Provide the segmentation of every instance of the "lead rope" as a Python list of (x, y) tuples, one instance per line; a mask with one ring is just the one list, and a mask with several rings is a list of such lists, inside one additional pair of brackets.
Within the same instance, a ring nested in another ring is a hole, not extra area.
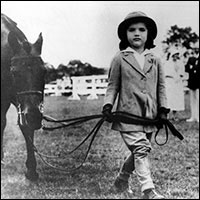
[[(45, 160), (43, 157), (52, 158), (57, 158), (60, 156), (49, 156), (39, 153), (39, 152), (33, 143), (33, 142), (30, 137), (29, 140), (30, 140), (34, 150), (45, 164), (54, 169), (55, 169), (66, 172), (71, 172), (76, 170), (80, 168), (84, 163), (87, 158), (93, 142), (102, 124), (108, 119), (102, 114), (98, 115), (94, 115), (86, 116), (70, 119), (57, 120), (53, 118), (46, 115), (45, 114), (44, 118), (46, 121), (58, 123), (62, 123), (62, 125), (61, 126), (53, 127), (43, 127), (44, 130), (53, 130), (66, 127), (72, 125), (94, 119), (101, 118), (97, 123), (90, 133), (72, 150), (66, 153), (69, 155), (75, 151), (82, 145), (85, 143), (88, 138), (92, 135), (92, 137), (86, 152), (83, 160), (79, 166), (72, 169), (67, 169), (54, 166)], [(168, 139), (168, 128), (170, 129), (173, 135), (177, 137), (181, 140), (183, 140), (183, 136), (180, 134), (169, 120), (162, 120), (162, 122), (158, 119), (154, 119), (154, 120), (147, 118), (145, 118), (128, 113), (124, 112), (113, 112), (112, 115), (112, 122), (117, 122), (115, 121), (131, 124), (153, 125), (157, 125), (161, 122), (164, 125), (166, 133), (166, 139), (164, 143), (158, 143), (157, 141), (157, 137), (160, 130), (161, 129), (158, 129), (155, 135), (155, 142), (160, 146), (161, 146), (167, 143)], [(67, 124), (66, 123), (66, 122), (71, 122)]]
[(46, 161), (43, 157), (52, 158), (59, 158), (56, 156), (48, 156), (40, 153), (37, 149), (33, 143), (32, 139), (29, 136), (28, 138), (30, 141), (33, 147), (33, 149), (45, 164), (54, 169), (61, 171), (66, 172), (68, 173), (76, 170), (82, 167), (82, 166), (87, 158), (89, 152), (91, 148), (93, 142), (100, 128), (106, 119), (105, 117), (104, 117), (100, 119), (90, 133), (81, 141), (79, 145), (72, 150), (66, 153), (68, 154), (68, 155), (72, 153), (80, 147), (89, 137), (93, 134), (93, 135), (90, 142), (86, 152), (83, 160), (80, 165), (76, 167), (71, 169), (61, 168), (53, 165)]
[(166, 133), (166, 138), (165, 142), (162, 143), (158, 143), (157, 140), (157, 136), (160, 130), (160, 129), (157, 130), (154, 137), (155, 143), (160, 146), (162, 146), (166, 144), (168, 140), (168, 129), (166, 124), (164, 124), (165, 129)]

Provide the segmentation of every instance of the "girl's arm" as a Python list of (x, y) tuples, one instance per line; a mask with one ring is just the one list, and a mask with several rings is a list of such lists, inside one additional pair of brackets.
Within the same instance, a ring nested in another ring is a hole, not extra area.
[(109, 71), (108, 78), (108, 84), (107, 89), (104, 100), (104, 105), (109, 104), (114, 105), (116, 98), (120, 88), (121, 76), (121, 69), (120, 71), (121, 65), (120, 58), (119, 56), (115, 56), (112, 61), (111, 64)]

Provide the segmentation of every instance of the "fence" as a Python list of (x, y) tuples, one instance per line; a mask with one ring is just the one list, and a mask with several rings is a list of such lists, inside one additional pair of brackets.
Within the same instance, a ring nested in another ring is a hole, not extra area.
[(72, 88), (73, 88), (72, 92), (72, 96), (69, 97), (70, 100), (80, 100), (80, 95), (88, 95), (87, 99), (97, 99), (98, 97), (98, 95), (105, 95), (108, 82), (107, 77), (107, 75), (94, 75), (90, 76), (85, 76), (75, 77), (71, 77), (72, 81)]
[(87, 95), (87, 99), (97, 99), (99, 94), (100, 95), (104, 95), (106, 91), (107, 85), (107, 75), (94, 75), (90, 76), (80, 76), (68, 78), (64, 77), (63, 79), (59, 79), (50, 83), (45, 85), (44, 95), (57, 96), (61, 96), (64, 94), (73, 94), (67, 99), (72, 100), (80, 100), (80, 96), (83, 95)]
[[(44, 95), (59, 96), (61, 96), (66, 94), (71, 95), (68, 99), (71, 100), (80, 100), (80, 96), (85, 95), (87, 95), (87, 99), (97, 99), (99, 94), (100, 95), (105, 95), (108, 82), (107, 75), (94, 75), (90, 76), (83, 76), (71, 77), (71, 79), (68, 77), (64, 77), (63, 79), (57, 80), (45, 85)], [(187, 84), (187, 79), (188, 77), (186, 76), (183, 81), (184, 87), (184, 91), (188, 91)]]
[(49, 84), (45, 84), (44, 95), (47, 96), (61, 96), (65, 94), (69, 94), (72, 93), (72, 85), (71, 81), (69, 77), (63, 77), (62, 79), (58, 79), (55, 81), (50, 82)]

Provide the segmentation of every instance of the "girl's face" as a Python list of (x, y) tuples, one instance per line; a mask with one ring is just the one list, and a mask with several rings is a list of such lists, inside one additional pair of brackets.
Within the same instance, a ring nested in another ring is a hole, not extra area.
[(134, 23), (129, 26), (127, 30), (127, 39), (130, 45), (133, 49), (143, 49), (144, 51), (145, 44), (147, 40), (148, 30), (145, 24), (141, 22), (137, 22), (139, 23)]

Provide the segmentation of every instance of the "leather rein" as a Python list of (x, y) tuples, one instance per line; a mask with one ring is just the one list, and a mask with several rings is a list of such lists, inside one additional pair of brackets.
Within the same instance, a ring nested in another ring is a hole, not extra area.
[[(33, 142), (31, 142), (33, 146), (34, 151), (35, 151), (45, 164), (54, 169), (66, 172), (71, 172), (80, 168), (84, 163), (87, 158), (93, 142), (99, 130), (103, 124), (108, 119), (102, 114), (96, 114), (98, 115), (94, 115), (79, 117), (78, 118), (66, 119), (58, 120), (46, 115), (43, 116), (43, 119), (49, 122), (57, 123), (61, 123), (61, 125), (53, 127), (47, 127), (43, 126), (43, 130), (46, 130), (51, 131), (57, 129), (63, 128), (76, 124), (85, 122), (91, 120), (95, 119), (99, 119), (98, 121), (92, 130), (87, 135), (75, 148), (70, 151), (67, 152), (67, 156), (71, 154), (75, 151), (81, 146), (91, 137), (91, 139), (87, 149), (83, 160), (79, 166), (74, 168), (68, 169), (62, 168), (55, 166), (54, 166), (45, 160), (44, 157), (51, 158), (57, 158), (61, 156), (48, 156), (40, 153), (34, 145)], [(170, 130), (173, 135), (177, 137), (181, 140), (185, 139), (184, 138), (181, 134), (174, 126), (169, 120), (151, 119), (138, 116), (129, 113), (117, 111), (116, 112), (112, 112), (112, 119), (111, 117), (112, 122), (120, 122), (128, 124), (147, 125), (152, 125), (156, 126), (161, 124), (165, 127), (166, 135), (166, 139), (164, 143), (158, 143), (156, 138), (161, 128), (158, 128), (158, 129), (155, 135), (155, 140), (156, 144), (161, 146), (167, 143), (168, 139), (168, 129)]]

